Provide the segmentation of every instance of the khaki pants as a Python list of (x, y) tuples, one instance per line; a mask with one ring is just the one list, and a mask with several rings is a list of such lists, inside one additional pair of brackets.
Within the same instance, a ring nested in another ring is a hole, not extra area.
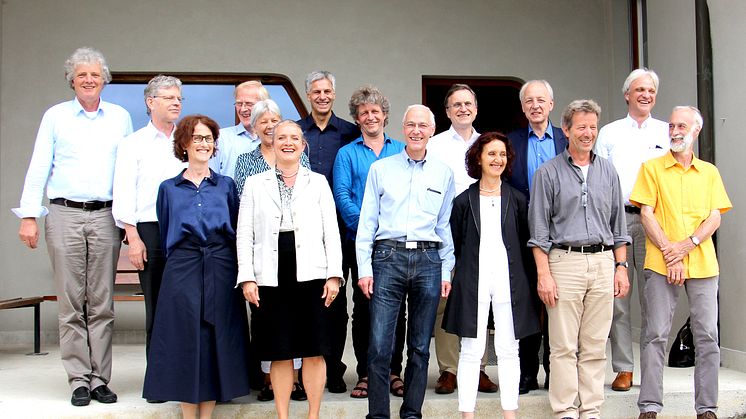
[(61, 357), (71, 388), (86, 387), (92, 389), (109, 383), (111, 375), (111, 345), (114, 317), (114, 311), (112, 298), (114, 279), (121, 241), (120, 230), (115, 226), (110, 207), (93, 212), (51, 204), (46, 221), (46, 241), (53, 270), (58, 300), (58, 314)]
[(605, 349), (613, 314), (613, 295), (614, 257), (612, 251), (587, 254), (554, 249), (549, 252), (549, 267), (558, 289), (559, 299), (554, 308), (548, 308), (551, 374), (549, 395), (550, 403), (556, 417), (591, 418), (600, 416), (600, 408), (604, 400), (604, 387), (606, 356)]
[[(436, 356), (439, 368), (439, 373), (448, 372), (456, 375), (458, 367), (460, 352), (460, 338), (456, 335), (446, 332), (442, 327), (442, 321), (445, 309), (447, 299), (441, 298), (438, 307), (436, 315), (435, 332), (435, 346)], [(486, 344), (485, 349), (481, 362), (480, 370), (484, 371), (489, 355)], [(484, 341), (487, 345), (487, 340)]]

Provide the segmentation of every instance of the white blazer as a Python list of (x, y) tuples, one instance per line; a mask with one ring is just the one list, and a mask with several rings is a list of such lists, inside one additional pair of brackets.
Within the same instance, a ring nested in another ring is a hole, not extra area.
[[(336, 212), (332, 194), (325, 177), (306, 168), (300, 167), (293, 190), (291, 202), (296, 249), (297, 277), (298, 282), (335, 277), (342, 278), (342, 252)], [(253, 281), (262, 286), (277, 286), (278, 248), (278, 238), (282, 213), (278, 181), (274, 168), (247, 178), (242, 195), (238, 217), (237, 238), (238, 272), (237, 285), (247, 281)]]

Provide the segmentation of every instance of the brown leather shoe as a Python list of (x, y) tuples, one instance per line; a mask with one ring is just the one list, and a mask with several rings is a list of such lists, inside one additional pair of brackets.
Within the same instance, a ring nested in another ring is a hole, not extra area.
[(615, 379), (612, 384), (612, 390), (617, 391), (629, 391), (632, 385), (633, 373), (625, 371), (620, 371), (617, 375)]
[(707, 411), (705, 412), (697, 415), (697, 419), (717, 419), (717, 418), (716, 414), (712, 411)]
[(642, 412), (638, 417), (638, 419), (656, 419), (657, 417), (657, 412), (651, 411), (649, 412)]
[(490, 393), (494, 393), (498, 391), (498, 385), (491, 381), (488, 375), (484, 371), (480, 371), (480, 375), (478, 389), (479, 392)]
[(455, 390), (457, 382), (456, 375), (446, 371), (441, 374), (436, 383), (435, 392), (438, 394), (452, 394)]

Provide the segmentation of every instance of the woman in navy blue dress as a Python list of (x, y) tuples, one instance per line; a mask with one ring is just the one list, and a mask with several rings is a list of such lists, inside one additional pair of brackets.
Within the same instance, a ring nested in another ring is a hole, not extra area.
[(157, 211), (162, 240), (167, 259), (155, 319), (149, 360), (145, 377), (143, 395), (146, 399), (180, 401), (184, 417), (210, 417), (217, 400), (226, 401), (249, 393), (246, 343), (247, 331), (246, 307), (240, 290), (236, 290), (237, 265), (235, 239), (238, 208), (238, 199), (234, 181), (209, 170), (208, 162), (215, 152), (219, 128), (212, 119), (201, 115), (192, 115), (184, 118), (178, 125), (174, 135), (174, 154), (190, 164), (181, 174), (161, 184), (157, 201)]

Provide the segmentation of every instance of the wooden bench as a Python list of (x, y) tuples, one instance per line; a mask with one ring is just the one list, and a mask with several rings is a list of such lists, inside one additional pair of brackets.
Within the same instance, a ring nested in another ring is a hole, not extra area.
[(42, 353), (40, 348), (41, 344), (40, 329), (40, 304), (46, 299), (43, 297), (20, 297), (1, 301), (0, 302), (0, 310), (19, 308), (30, 307), (34, 307), (34, 352), (28, 355), (45, 355), (46, 352)]

